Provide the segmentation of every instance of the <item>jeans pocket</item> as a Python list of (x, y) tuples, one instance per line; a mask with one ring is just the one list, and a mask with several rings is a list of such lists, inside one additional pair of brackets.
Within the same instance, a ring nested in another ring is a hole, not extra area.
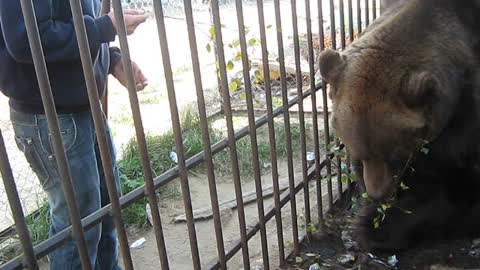
[(29, 164), (32, 169), (36, 174), (42, 186), (45, 188), (48, 183), (50, 176), (42, 159), (37, 148), (39, 146), (35, 144), (33, 138), (27, 137), (15, 136), (15, 140), (18, 147), (24, 154)]
[[(62, 139), (65, 152), (68, 152), (74, 145), (76, 140), (77, 134), (77, 129), (74, 117), (70, 115), (58, 115), (58, 122)], [(53, 139), (48, 127), (47, 120), (43, 118), (38, 121), (40, 136), (40, 141), (44, 152), (48, 155), (52, 156), (54, 155), (53, 146)]]

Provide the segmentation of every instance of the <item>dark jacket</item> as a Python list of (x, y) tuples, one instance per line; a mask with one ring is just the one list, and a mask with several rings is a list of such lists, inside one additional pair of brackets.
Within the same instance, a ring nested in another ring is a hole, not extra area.
[[(70, 7), (68, 0), (33, 0), (41, 40), (46, 61), (51, 85), (56, 107), (59, 113), (68, 113), (89, 110), (88, 96), (76, 37)], [(13, 109), (30, 113), (43, 113), (43, 108), (21, 8), (20, 0), (0, 0), (0, 88), (3, 93), (10, 98), (10, 105)], [(100, 96), (104, 94), (105, 85), (111, 64), (119, 60), (120, 56), (118, 50), (109, 49), (107, 43), (115, 39), (116, 32), (111, 20), (108, 16), (97, 17), (101, 8), (101, 0), (82, 0), (83, 12), (90, 47), (94, 64), (94, 71)]]

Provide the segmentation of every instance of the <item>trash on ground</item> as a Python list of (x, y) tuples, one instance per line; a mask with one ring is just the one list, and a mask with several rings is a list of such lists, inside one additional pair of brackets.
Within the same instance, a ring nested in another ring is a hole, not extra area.
[(142, 238), (139, 239), (134, 242), (130, 245), (130, 248), (137, 249), (135, 248), (140, 248), (145, 244), (146, 240), (146, 239), (142, 237)]
[(316, 264), (310, 265), (309, 270), (321, 270), (320, 265), (318, 263), (314, 263)]
[(178, 156), (176, 152), (172, 151), (171, 153), (170, 151), (170, 158), (173, 162), (178, 163)]
[(396, 256), (397, 255), (392, 255), (394, 256), (390, 256), (387, 261), (388, 264), (393, 267), (396, 266), (397, 262), (398, 264), (398, 260)]
[(344, 255), (343, 255), (337, 258), (337, 261), (342, 264), (347, 264), (351, 263), (355, 261), (355, 256), (354, 256), (350, 254), (346, 254)]

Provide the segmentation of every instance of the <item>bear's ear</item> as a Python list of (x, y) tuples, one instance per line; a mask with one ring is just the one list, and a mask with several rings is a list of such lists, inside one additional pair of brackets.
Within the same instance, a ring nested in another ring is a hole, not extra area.
[(436, 78), (430, 73), (426, 71), (422, 71), (420, 72), (416, 72), (410, 75), (409, 80), (406, 86), (403, 90), (403, 94), (407, 103), (408, 104), (413, 106), (418, 105), (423, 105), (427, 99), (433, 95), (438, 86), (438, 82)]
[(335, 81), (344, 69), (346, 62), (346, 57), (342, 55), (338, 52), (330, 49), (327, 49), (320, 54), (318, 58), (319, 68), (322, 76), (329, 84)]

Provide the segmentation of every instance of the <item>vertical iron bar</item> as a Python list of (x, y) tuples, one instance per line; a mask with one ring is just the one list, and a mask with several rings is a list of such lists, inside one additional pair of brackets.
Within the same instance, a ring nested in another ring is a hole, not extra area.
[(369, 8), (369, 0), (365, 0), (365, 26), (367, 27), (370, 23)]
[(205, 155), (205, 162), (209, 187), (213, 216), (215, 231), (216, 235), (217, 249), (221, 269), (227, 269), (224, 244), (218, 198), (211, 148), (211, 143), (209, 135), (208, 124), (201, 74), (195, 30), (191, 0), (184, 0), (186, 19), (191, 52), (192, 64), (194, 74), (197, 96), (198, 107), (202, 133), (203, 148)]
[(374, 21), (377, 17), (377, 2), (376, 0), (372, 0), (373, 2), (372, 6), (373, 12), (373, 19)]
[(122, 8), (120, 0), (114, 0), (113, 3), (114, 14), (115, 18), (118, 23), (118, 29), (117, 29), (120, 45), (122, 52), (122, 63), (125, 71), (127, 82), (127, 86), (134, 123), (140, 154), (145, 181), (147, 189), (147, 196), (149, 201), (154, 229), (156, 238), (157, 250), (158, 250), (161, 263), (163, 269), (168, 269), (168, 260), (165, 247), (165, 243), (162, 224), (160, 214), (157, 206), (158, 204), (155, 189), (153, 185), (153, 178), (151, 166), (148, 156), (148, 150), (138, 100), (136, 92), (136, 84), (132, 67), (130, 53)]
[[(327, 155), (329, 151), (328, 146), (330, 143), (329, 120), (328, 105), (327, 100), (326, 89), (326, 85), (324, 82), (323, 86), (324, 94), (324, 119), (325, 139), (325, 143), (327, 147)], [(334, 0), (330, 0), (330, 11), (331, 27), (332, 49), (337, 50), (336, 37), (335, 11)], [(328, 190), (329, 206), (331, 207), (333, 204), (333, 197), (332, 176), (331, 174), (332, 172), (330, 159), (327, 165), (327, 170), (328, 184), (327, 182)]]
[(331, 45), (333, 47), (331, 47), (334, 51), (337, 47), (336, 40), (336, 24), (335, 19), (336, 21), (335, 14), (335, 9), (334, 0), (330, 0), (330, 23)]
[(339, 10), (340, 28), (341, 42), (341, 46), (342, 50), (345, 49), (346, 43), (346, 38), (345, 23), (345, 19), (344, 17), (345, 15), (344, 0), (339, 0)]
[(318, 15), (319, 27), (319, 37), (320, 51), (323, 51), (325, 48), (325, 38), (324, 25), (323, 6), (323, 0), (317, 0)]
[[(341, 199), (343, 195), (342, 176), (342, 163), (341, 156), (337, 155), (336, 159), (337, 167), (337, 189), (339, 193), (339, 198)], [(340, 140), (338, 139), (336, 139), (336, 146), (339, 147), (340, 145)]]
[(26, 223), (25, 218), (12, 172), (4, 142), (3, 136), (0, 129), (0, 170), (5, 189), (9, 203), (15, 223), (15, 228), (21, 242), (25, 258), (25, 266), (29, 269), (35, 270), (39, 269), (35, 256), (30, 236)]
[(354, 41), (355, 37), (354, 38), (355, 33), (354, 31), (353, 14), (353, 0), (348, 0), (348, 8), (349, 26), (349, 39), (350, 43)]
[(351, 157), (347, 149), (345, 148), (347, 158), (346, 161), (347, 171), (348, 175), (347, 184), (349, 189), (350, 189), (352, 184), (351, 173)]
[[(292, 235), (295, 255), (299, 254), (299, 239), (298, 228), (297, 209), (294, 190), (295, 190), (295, 180), (293, 162), (293, 153), (291, 133), (291, 127), (288, 100), (288, 92), (286, 78), (285, 58), (283, 40), (280, 4), (280, 0), (274, 0), (275, 17), (276, 21), (276, 26), (278, 49), (278, 56), (280, 67), (280, 75), (282, 94), (283, 117), (284, 117), (285, 132), (287, 153), (287, 165), (289, 184), (289, 192), (291, 200), (290, 199), (292, 224)], [(280, 257), (281, 267), (285, 260), (284, 249), (281, 248)]]
[[(277, 228), (277, 237), (279, 248), (279, 253), (280, 265), (283, 265), (285, 260), (284, 256), (283, 233), (281, 213), (279, 180), (278, 173), (278, 166), (275, 131), (272, 100), (272, 94), (269, 63), (267, 47), (267, 41), (265, 29), (264, 9), (263, 0), (257, 0), (258, 11), (260, 27), (262, 55), (265, 83), (267, 114), (269, 135), (270, 149), (272, 168), (272, 178), (274, 190), (274, 200), (276, 211), (275, 215)], [(252, 128), (254, 123), (252, 121)]]
[[(245, 29), (242, 0), (235, 0), (236, 5), (240, 44), (242, 57), (243, 70), (248, 116), (250, 137), (252, 148), (252, 161), (254, 169), (254, 173), (260, 229), (261, 242), (262, 248), (262, 254), (264, 269), (269, 269), (268, 247), (266, 230), (265, 225), (265, 217), (261, 178), (259, 163), (258, 147), (257, 142), (257, 135), (255, 125), (255, 117), (253, 103), (253, 97), (250, 78), (250, 65), (248, 55)], [(272, 140), (273, 119), (271, 115), (272, 110), (271, 95), (267, 48), (265, 34), (265, 26), (263, 10), (263, 2), (260, 0), (257, 3), (257, 10), (259, 21), (259, 25), (263, 64), (264, 70), (264, 76), (266, 89), (267, 109), (267, 115), (269, 132), (271, 161), (272, 165), (272, 176), (274, 180), (275, 198), (275, 205), (278, 205), (277, 191), (280, 192), (278, 186), (278, 174), (274, 136)], [(277, 229), (279, 228), (277, 224)]]
[(172, 123), (175, 139), (176, 151), (178, 158), (178, 165), (182, 191), (188, 230), (192, 257), (192, 261), (194, 269), (200, 269), (201, 267), (198, 246), (194, 221), (192, 205), (188, 180), (188, 176), (185, 162), (185, 158), (183, 142), (178, 109), (173, 78), (165, 25), (164, 16), (162, 5), (160, 0), (154, 1), (155, 16), (157, 21), (158, 33), (160, 41), (164, 70), (167, 87)]
[(248, 246), (248, 241), (246, 233), (246, 227), (245, 216), (242, 193), (242, 189), (240, 175), (235, 137), (235, 133), (233, 125), (232, 111), (231, 106), (230, 95), (228, 85), (226, 67), (222, 36), (221, 23), (219, 11), (219, 5), (218, 0), (211, 0), (211, 7), (214, 21), (215, 37), (218, 56), (218, 62), (220, 69), (220, 74), (221, 88), (223, 93), (224, 111), (226, 120), (229, 146), (231, 162), (232, 162), (233, 178), (235, 190), (238, 215), (241, 238), (244, 269), (250, 269), (249, 253)]
[(85, 78), (92, 116), (101, 158), (106, 183), (111, 204), (111, 214), (113, 217), (119, 240), (120, 248), (126, 269), (133, 269), (133, 264), (129, 248), (128, 241), (124, 224), (121, 214), (121, 205), (120, 205), (117, 187), (114, 176), (113, 162), (110, 149), (107, 138), (107, 134), (102, 110), (100, 104), (100, 100), (94, 72), (90, 49), (88, 42), (86, 28), (83, 16), (82, 6), (80, 0), (70, 0), (72, 15), (76, 34), (80, 51), (81, 60)]
[[(313, 140), (314, 144), (315, 164), (315, 176), (317, 192), (321, 194), (322, 190), (321, 184), (320, 159), (320, 146), (318, 133), (319, 131), (318, 124), (317, 97), (316, 93), (315, 70), (314, 61), (315, 63), (315, 58), (313, 45), (312, 26), (311, 13), (310, 0), (305, 0), (306, 14), (307, 36), (308, 54), (310, 85), (310, 89), (312, 89), (312, 93), (310, 97), (311, 101), (312, 109)], [(319, 213), (323, 212), (323, 204), (320, 195), (320, 201), (317, 193), (317, 207)], [(321, 215), (317, 216), (320, 220)]]
[(326, 163), (327, 177), (327, 185), (328, 197), (329, 207), (333, 207), (333, 197), (332, 178), (332, 174), (331, 163), (329, 155), (330, 149), (330, 143), (329, 120), (328, 100), (327, 91), (327, 84), (323, 79), (322, 81), (323, 106), (324, 128), (324, 138), (326, 157), (327, 165)]
[(49, 129), (51, 135), (54, 152), (56, 158), (57, 164), (62, 180), (62, 188), (66, 199), (71, 221), (73, 236), (76, 241), (81, 263), (84, 270), (91, 270), (92, 266), (89, 258), (81, 222), (81, 218), (75, 200), (75, 192), (73, 188), (71, 174), (63, 144), (58, 122), (57, 115), (45, 60), (34, 10), (33, 3), (31, 0), (21, 0), (22, 11), (25, 22), (26, 29), (34, 63), (42, 101), (44, 107)]
[[(293, 33), (294, 43), (295, 58), (296, 70), (296, 81), (298, 100), (298, 107), (300, 130), (301, 152), (302, 174), (302, 179), (304, 183), (304, 187), (305, 221), (307, 225), (311, 224), (310, 201), (308, 179), (308, 171), (306, 157), (306, 144), (304, 111), (303, 84), (303, 78), (301, 70), (300, 57), (299, 32), (298, 34), (297, 7), (296, 0), (291, 0), (292, 10)], [(311, 231), (307, 229), (307, 238), (311, 240)], [(290, 199), (295, 200), (295, 196)]]
[(357, 0), (357, 28), (358, 34), (362, 33), (362, 20), (361, 15), (362, 17), (361, 6), (361, 0)]
[[(323, 15), (323, 0), (317, 0), (318, 7), (319, 29), (320, 49), (322, 52), (325, 48), (324, 26)], [(321, 172), (321, 170), (318, 174), (318, 177), (316, 185), (317, 185), (317, 194), (318, 212), (319, 224), (323, 217), (323, 195), (321, 179), (322, 179)], [(326, 85), (322, 83), (322, 93), (324, 90), (324, 86)], [(325, 109), (323, 113), (325, 114)], [(328, 142), (323, 142), (326, 143)]]
[[(108, 76), (105, 81), (105, 89), (103, 97), (101, 97), (101, 102), (103, 111), (107, 119), (108, 119), (108, 96), (109, 92), (108, 85)], [(102, 3), (101, 15), (104, 15), (108, 14), (111, 10), (111, 0), (103, 0)]]

